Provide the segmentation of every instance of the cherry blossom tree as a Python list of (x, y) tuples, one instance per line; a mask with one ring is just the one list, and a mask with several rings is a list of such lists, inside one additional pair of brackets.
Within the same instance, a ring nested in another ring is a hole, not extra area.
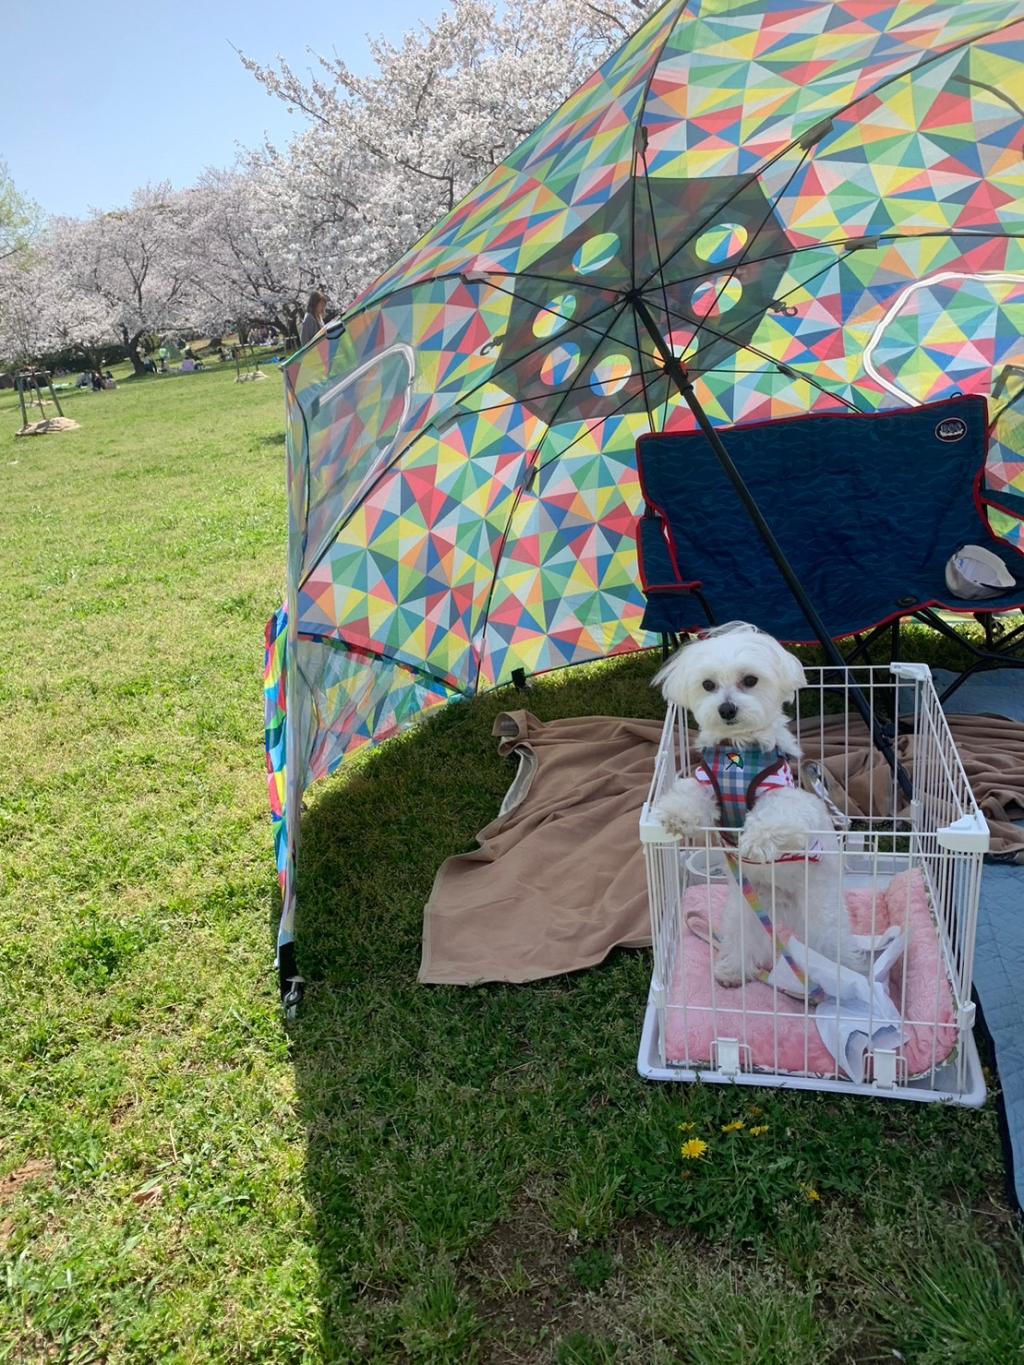
[(0, 360), (12, 366), (19, 366), (34, 360), (48, 349), (49, 338), (44, 320), (36, 302), (36, 297), (39, 281), (35, 270), (27, 265), (7, 259), (0, 262)]
[(93, 369), (99, 366), (101, 348), (112, 341), (116, 335), (109, 309), (101, 295), (77, 284), (68, 264), (74, 249), (75, 220), (53, 220), (33, 243), (31, 252), (0, 264), (0, 359), (14, 365), (37, 363), (48, 354), (78, 350)]
[(105, 296), (90, 286), (89, 280), (75, 266), (82, 226), (72, 218), (51, 219), (34, 255), (33, 273), (36, 280), (36, 299), (48, 351), (78, 350), (92, 368), (100, 368), (100, 351), (117, 338), (116, 319)]
[(308, 236), (332, 297), (344, 303), (403, 252), (534, 129), (655, 6), (650, 0), (604, 0), (600, 6), (577, 0), (511, 0), (500, 8), (489, 0), (454, 0), (431, 27), (425, 25), (395, 45), (380, 39), (370, 45), (377, 73), (359, 77), (342, 59), (318, 57), (319, 74), (305, 80), (283, 61), (271, 69), (244, 57), (245, 65), (269, 91), (308, 117), (309, 125), (278, 160), (282, 220), (297, 237)]
[(233, 171), (208, 170), (191, 196), (194, 278), (200, 307), (216, 331), (228, 321), (243, 333), (253, 323), (269, 323), (287, 335), (295, 335), (309, 292), (322, 284), (323, 274), (308, 226), (292, 206), (290, 182), (285, 165), (272, 150), (250, 153)]
[(187, 325), (196, 294), (195, 273), (197, 263), (191, 250), (189, 194), (175, 193), (165, 183), (136, 190), (127, 209), (103, 213), (69, 227), (67, 272), (73, 288), (98, 297), (106, 307), (113, 334), (125, 348), (137, 375), (145, 372), (138, 345), (144, 336)]
[(244, 154), (232, 170), (206, 172), (197, 185), (179, 193), (160, 183), (138, 189), (127, 207), (81, 220), (54, 219), (27, 252), (21, 248), (35, 221), (0, 164), (0, 355), (29, 358), (59, 347), (78, 346), (86, 353), (109, 340), (123, 344), (137, 374), (143, 372), (140, 339), (175, 328), (221, 330), (265, 321), (293, 335), (311, 289), (322, 289), (335, 307), (343, 307), (523, 140), (655, 6), (651, 0), (452, 0), (436, 20), (394, 43), (379, 39), (370, 45), (377, 70), (361, 77), (339, 58), (317, 58), (318, 73), (305, 80), (282, 61), (275, 69), (242, 59), (264, 86), (306, 117), (306, 125), (285, 150), (267, 145)]

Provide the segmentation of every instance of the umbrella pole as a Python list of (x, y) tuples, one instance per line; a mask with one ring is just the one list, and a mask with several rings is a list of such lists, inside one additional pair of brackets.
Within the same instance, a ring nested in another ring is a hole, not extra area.
[[(698, 399), (687, 371), (668, 346), (642, 297), (638, 294), (631, 299), (638, 316), (655, 343), (667, 374), (676, 386), (708, 441), (790, 591), (818, 639), (828, 660), (837, 667), (846, 670), (847, 663), (803, 587), (721, 439)], [(913, 794), (909, 777), (897, 758), (890, 739), (884, 732), (861, 689), (849, 684), (849, 695), (869, 730), (875, 745), (887, 760), (905, 797), (909, 800)]]

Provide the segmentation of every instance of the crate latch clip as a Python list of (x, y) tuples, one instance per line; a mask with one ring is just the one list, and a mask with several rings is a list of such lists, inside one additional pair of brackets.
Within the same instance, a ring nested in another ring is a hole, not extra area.
[(713, 1042), (715, 1069), (724, 1076), (735, 1076), (741, 1073), (740, 1056), (740, 1043), (737, 1039), (717, 1038)]

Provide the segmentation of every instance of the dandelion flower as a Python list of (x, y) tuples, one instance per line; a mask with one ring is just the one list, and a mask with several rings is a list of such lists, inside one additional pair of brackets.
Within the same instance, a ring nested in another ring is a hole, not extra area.
[(694, 1131), (696, 1127), (696, 1123), (692, 1122), (680, 1122), (678, 1126), (679, 1131), (688, 1132)]
[(752, 1104), (748, 1106), (748, 1113), (753, 1117), (759, 1117), (763, 1116), (763, 1110), (758, 1104)]
[(708, 1149), (708, 1144), (700, 1138), (694, 1138), (689, 1140), (681, 1146), (680, 1153), (683, 1158), (689, 1160), (700, 1158)]
[(744, 1120), (738, 1119), (720, 1127), (723, 1133), (727, 1133), (741, 1130), (746, 1127)]
[(811, 1185), (803, 1186), (808, 1201), (814, 1203), (821, 1201), (821, 1196), (817, 1189)]
[(754, 1136), (761, 1136), (769, 1130), (769, 1125), (765, 1124), (753, 1126), (747, 1131)]

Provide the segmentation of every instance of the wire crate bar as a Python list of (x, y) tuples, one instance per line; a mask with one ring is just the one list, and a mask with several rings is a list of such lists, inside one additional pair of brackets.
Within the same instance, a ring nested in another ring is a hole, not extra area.
[[(648, 1079), (780, 1086), (977, 1106), (984, 1102), (985, 1085), (973, 1035), (972, 971), (982, 863), (989, 844), (988, 826), (975, 800), (926, 665), (895, 662), (887, 666), (806, 669), (807, 686), (798, 691), (792, 728), (801, 750), (800, 781), (824, 796), (833, 812), (833, 829), (819, 831), (822, 857), (837, 859), (836, 893), (844, 898), (847, 922), (866, 956), (863, 983), (841, 961), (843, 944), (802, 983), (780, 967), (728, 987), (715, 980), (715, 939), (731, 877), (743, 877), (742, 859), (723, 853), (724, 828), (706, 828), (685, 839), (666, 832), (656, 815), (659, 800), (679, 777), (689, 776), (695, 761), (683, 712), (670, 703), (639, 828), (646, 864), (654, 963), (638, 1061), (639, 1073)], [(909, 800), (893, 766), (870, 743), (874, 724), (881, 726), (911, 787)], [(849, 702), (854, 687), (867, 699), (871, 715), (866, 720)], [(748, 915), (742, 933), (764, 933), (754, 915)], [(774, 882), (768, 910), (776, 921)]]

